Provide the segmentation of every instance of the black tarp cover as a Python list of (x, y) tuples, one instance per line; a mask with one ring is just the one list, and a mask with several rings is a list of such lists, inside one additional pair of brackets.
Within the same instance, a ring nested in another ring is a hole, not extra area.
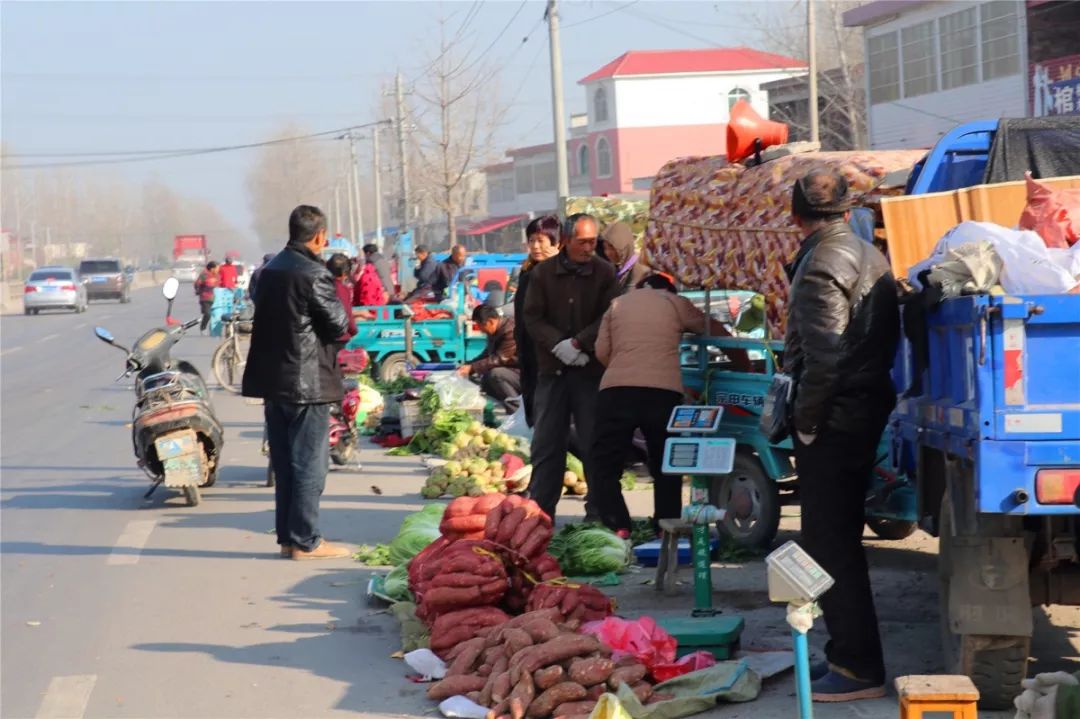
[(1030, 169), (1034, 178), (1060, 177), (1080, 174), (1080, 116), (1067, 116), (1020, 119), (1004, 119), (1000, 121), (992, 143), (983, 181), (983, 184), (1022, 180), (1026, 171)]

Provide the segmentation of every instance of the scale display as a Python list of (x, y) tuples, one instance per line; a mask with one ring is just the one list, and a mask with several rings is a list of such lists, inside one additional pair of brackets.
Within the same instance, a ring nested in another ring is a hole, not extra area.
[(815, 600), (832, 587), (834, 580), (813, 558), (794, 541), (789, 541), (766, 557), (767, 571), (770, 599), (776, 602), (791, 602), (804, 604)]
[(736, 446), (734, 438), (714, 438), (674, 437), (666, 440), (662, 468), (663, 473), (678, 474), (727, 474), (732, 472)]
[(719, 406), (694, 406), (682, 405), (674, 408), (669, 419), (667, 430), (672, 433), (712, 434), (718, 431), (723, 412), (723, 408)]

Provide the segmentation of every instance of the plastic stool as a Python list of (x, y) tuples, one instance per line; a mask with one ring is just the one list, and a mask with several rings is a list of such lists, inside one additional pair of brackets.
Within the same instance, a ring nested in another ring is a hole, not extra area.
[(669, 595), (677, 593), (677, 583), (679, 567), (678, 552), (679, 539), (683, 537), (692, 538), (693, 524), (684, 522), (680, 519), (663, 519), (658, 522), (663, 536), (657, 564), (655, 583), (656, 590)]
[(960, 675), (911, 675), (896, 678), (895, 683), (900, 702), (900, 719), (921, 719), (925, 712), (950, 712), (955, 719), (977, 719), (977, 702), (980, 695), (969, 677)]

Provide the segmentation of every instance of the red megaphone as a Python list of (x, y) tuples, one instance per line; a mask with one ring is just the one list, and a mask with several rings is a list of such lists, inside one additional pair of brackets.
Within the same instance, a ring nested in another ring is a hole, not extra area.
[(759, 115), (745, 99), (739, 99), (731, 109), (727, 129), (727, 161), (732, 162), (739, 162), (754, 153), (768, 147), (786, 143), (788, 138), (788, 126), (783, 123), (766, 120)]

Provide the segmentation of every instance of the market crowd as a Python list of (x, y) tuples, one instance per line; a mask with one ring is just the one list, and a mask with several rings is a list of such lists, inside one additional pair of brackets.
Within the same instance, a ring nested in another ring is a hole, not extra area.
[[(568, 449), (582, 456), (587, 482), (586, 521), (598, 522), (628, 538), (632, 522), (619, 482), (637, 430), (644, 436), (654, 496), (653, 522), (681, 517), (683, 479), (660, 471), (668, 417), (684, 398), (679, 348), (686, 333), (728, 336), (728, 330), (679, 294), (673, 278), (643, 265), (630, 227), (619, 221), (602, 228), (590, 214), (573, 214), (562, 220), (552, 215), (535, 218), (526, 228), (528, 254), (517, 280), (512, 311), (489, 302), (476, 306), (471, 318), (488, 339), (484, 351), (458, 369), (510, 409), (521, 411), (532, 430), (530, 497), (553, 519), (562, 493)], [(812, 669), (814, 699), (836, 701), (883, 696), (885, 673), (865, 554), (861, 543), (866, 479), (895, 396), (890, 374), (898, 339), (896, 285), (881, 252), (851, 232), (847, 182), (832, 171), (813, 171), (793, 186), (792, 217), (805, 239), (787, 271), (791, 284), (784, 368), (795, 384), (781, 432), (792, 437), (801, 486), (803, 546), (836, 581), (821, 601), (830, 638), (826, 662)], [(325, 483), (329, 407), (343, 396), (336, 352), (357, 330), (352, 306), (444, 298), (453, 278), (466, 263), (466, 248), (457, 245), (441, 263), (424, 247), (416, 247), (415, 292), (399, 297), (388, 264), (375, 245), (364, 246), (362, 266), (337, 254), (325, 265), (326, 218), (318, 208), (301, 205), (290, 216), (288, 245), (256, 271), (254, 334), (243, 383), (244, 396), (263, 398), (276, 485), (277, 537), (283, 556), (299, 559), (341, 557), (348, 552), (323, 540), (318, 529), (318, 504)], [(745, 351), (724, 350), (730, 371), (748, 372), (754, 369)], [(216, 268), (208, 268), (206, 287), (219, 280)]]

